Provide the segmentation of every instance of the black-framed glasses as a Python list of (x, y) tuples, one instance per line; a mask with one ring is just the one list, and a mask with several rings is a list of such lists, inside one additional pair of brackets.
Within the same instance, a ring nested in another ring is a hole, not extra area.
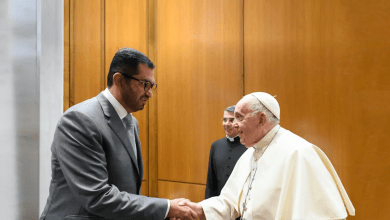
[(144, 90), (147, 91), (150, 89), (152, 89), (152, 91), (155, 91), (157, 87), (157, 84), (153, 83), (151, 83), (148, 81), (138, 79), (133, 77), (126, 74), (120, 73), (124, 76), (131, 79), (136, 80), (140, 82), (144, 85)]
[(220, 120), (224, 123), (228, 122), (233, 123), (235, 118), (223, 118)]

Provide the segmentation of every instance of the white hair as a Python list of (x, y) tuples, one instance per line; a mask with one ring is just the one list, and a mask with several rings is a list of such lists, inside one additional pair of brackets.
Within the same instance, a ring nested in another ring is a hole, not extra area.
[(269, 122), (273, 125), (275, 125), (279, 124), (280, 120), (267, 108), (256, 98), (254, 96), (248, 103), (248, 105), (249, 109), (253, 110), (252, 115), (262, 112), (266, 114), (267, 117)]

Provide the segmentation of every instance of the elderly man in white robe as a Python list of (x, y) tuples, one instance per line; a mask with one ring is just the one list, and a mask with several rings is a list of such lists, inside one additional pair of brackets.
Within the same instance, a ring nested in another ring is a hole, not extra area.
[(285, 129), (279, 125), (280, 115), (280, 106), (274, 97), (266, 93), (257, 92), (245, 96), (236, 105), (234, 126), (238, 129), (241, 141), (248, 149), (239, 159), (230, 177), (221, 192), (220, 196), (213, 197), (198, 203), (193, 203), (188, 200), (184, 200), (178, 204), (189, 206), (195, 210), (202, 219), (213, 220), (219, 220), (234, 219), (240, 216), (244, 220), (287, 220), (344, 219), (348, 216), (347, 212), (351, 215), (355, 214), (354, 208), (334, 168), (328, 158), (319, 148), (300, 137)]

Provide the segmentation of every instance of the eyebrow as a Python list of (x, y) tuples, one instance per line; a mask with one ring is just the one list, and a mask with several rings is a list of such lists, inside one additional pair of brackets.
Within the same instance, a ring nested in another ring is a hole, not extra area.
[(152, 84), (156, 84), (154, 83), (153, 83), (146, 79), (139, 79), (142, 81), (146, 83)]
[(142, 79), (142, 80), (147, 82), (151, 84), (156, 84), (154, 83), (153, 83), (147, 79)]

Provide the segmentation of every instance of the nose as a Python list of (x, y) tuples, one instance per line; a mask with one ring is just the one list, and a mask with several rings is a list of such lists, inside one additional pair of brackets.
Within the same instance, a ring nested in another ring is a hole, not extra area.
[(237, 121), (235, 120), (234, 119), (233, 126), (234, 128), (238, 129), (239, 126), (238, 125)]
[(153, 91), (150, 87), (150, 89), (146, 91), (146, 94), (150, 99), (153, 95)]

